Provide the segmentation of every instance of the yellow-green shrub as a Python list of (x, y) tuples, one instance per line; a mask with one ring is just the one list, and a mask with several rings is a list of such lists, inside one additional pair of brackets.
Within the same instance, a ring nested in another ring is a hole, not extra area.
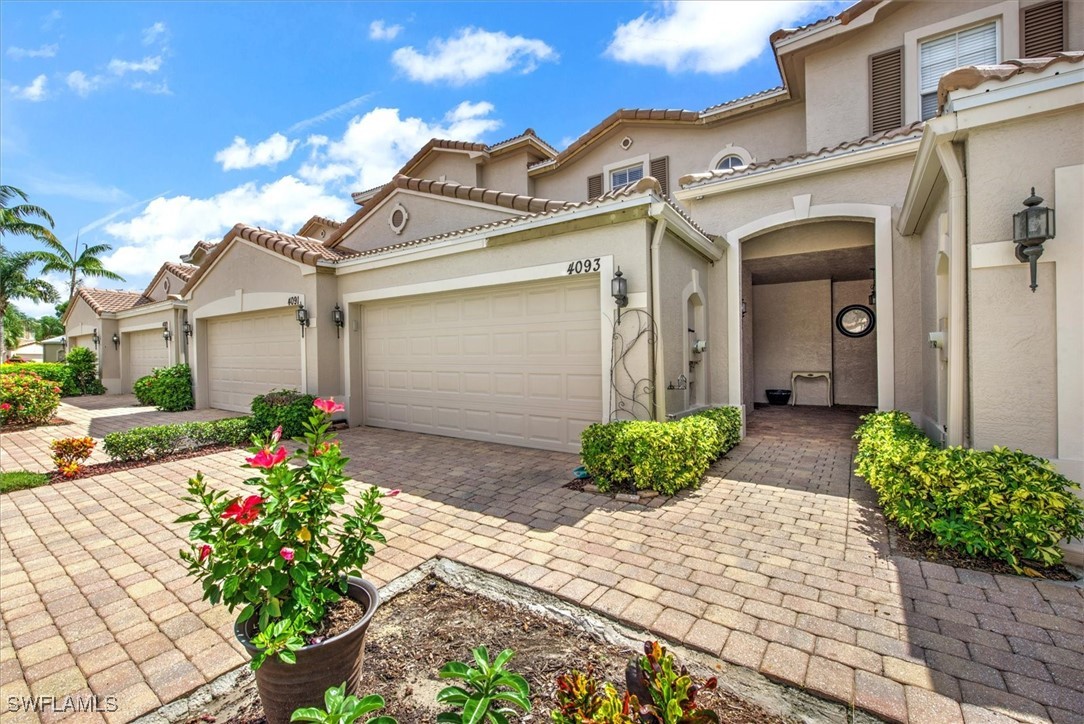
[(1053, 565), (1062, 561), (1059, 540), (1084, 537), (1084, 505), (1071, 491), (1080, 486), (1056, 472), (1049, 461), (1022, 452), (995, 447), (990, 452), (954, 447), (942, 449), (933, 444), (904, 412), (893, 411), (867, 415), (854, 436), (859, 440), (855, 472), (867, 480), (877, 493), (886, 516), (909, 532), (929, 534), (941, 545), (975, 555), (1003, 560), (1022, 573), (1027, 560)]

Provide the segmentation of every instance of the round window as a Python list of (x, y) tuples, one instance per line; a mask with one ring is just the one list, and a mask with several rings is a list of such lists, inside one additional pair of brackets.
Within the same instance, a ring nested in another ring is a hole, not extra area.
[(407, 224), (409, 218), (409, 214), (404, 206), (400, 204), (396, 204), (392, 210), (388, 218), (389, 225), (395, 234), (401, 234)]
[(865, 305), (855, 304), (847, 306), (840, 310), (835, 319), (835, 325), (838, 331), (845, 336), (853, 338), (863, 337), (873, 331), (875, 324), (875, 316), (873, 311)]
[(735, 169), (746, 165), (741, 156), (734, 154), (730, 154), (721, 159), (716, 165), (716, 170), (726, 170)]

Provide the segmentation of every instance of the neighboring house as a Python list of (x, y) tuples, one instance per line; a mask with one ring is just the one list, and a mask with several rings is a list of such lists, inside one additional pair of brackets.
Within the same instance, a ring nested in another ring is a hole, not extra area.
[(41, 340), (40, 344), (43, 350), (43, 362), (59, 362), (64, 360), (66, 352), (66, 347), (67, 339), (62, 335)]
[(65, 326), (68, 350), (79, 346), (92, 349), (98, 354), (100, 375), (106, 389), (117, 394), (131, 392), (134, 381), (154, 370), (187, 361), (187, 335), (183, 333), (186, 304), (180, 299), (179, 292), (197, 270), (195, 266), (165, 262), (143, 292), (106, 290), (83, 287), (77, 289), (61, 320)]
[[(1051, 458), (1070, 479), (1084, 479), (1084, 133), (1084, 3), (1040, 1), (929, 3), (862, 1), (835, 17), (771, 35), (783, 85), (699, 111), (628, 109), (617, 111), (559, 153), (529, 131), (494, 146), (441, 139), (428, 142), (387, 185), (353, 195), (360, 208), (341, 224), (316, 217), (293, 235), (238, 224), (218, 245), (198, 247), (186, 258), (200, 265), (182, 292), (194, 330), (193, 357), (197, 405), (246, 410), (253, 395), (284, 385), (340, 399), (350, 422), (575, 452), (584, 425), (611, 418), (668, 418), (706, 405), (737, 404), (749, 415), (768, 389), (790, 389), (799, 404), (843, 404), (906, 410), (933, 438), (948, 444), (1017, 447)], [(1037, 263), (1037, 290), (1013, 240), (1013, 217), (1033, 187), (1057, 213), (1056, 234)], [(618, 307), (611, 289), (618, 278), (627, 284), (627, 307)]]

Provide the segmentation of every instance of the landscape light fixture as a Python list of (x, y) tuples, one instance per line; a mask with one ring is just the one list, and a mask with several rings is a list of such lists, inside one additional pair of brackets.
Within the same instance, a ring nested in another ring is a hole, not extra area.
[(100, 337), (97, 328), (94, 328), (93, 331), (92, 340), (96, 350), (98, 349), (100, 342)]
[(305, 329), (309, 324), (309, 314), (303, 304), (299, 304), (295, 312), (295, 317), (301, 328), (301, 336), (305, 337)]
[(628, 281), (623, 275), (619, 266), (611, 282), (611, 292), (617, 307), (617, 320), (620, 324), (620, 316), (621, 310), (628, 305), (628, 292), (627, 294)]
[(120, 339), (119, 334), (115, 333), (112, 335), (112, 339), (115, 349), (115, 350), (119, 350)]
[(1023, 201), (1025, 209), (1013, 214), (1013, 240), (1016, 245), (1015, 256), (1021, 263), (1030, 263), (1031, 280), (1030, 287), (1033, 293), (1037, 287), (1037, 261), (1044, 251), (1043, 242), (1055, 237), (1055, 211), (1042, 205), (1043, 199), (1035, 194), (1035, 188), (1032, 187), (1030, 196)]
[(163, 322), (163, 329), (162, 336), (165, 341), (167, 348), (172, 337), (172, 333), (169, 329), (168, 322)]
[(345, 313), (337, 302), (332, 312), (332, 320), (336, 328), (337, 339), (340, 337), (340, 330), (344, 327), (345, 321)]

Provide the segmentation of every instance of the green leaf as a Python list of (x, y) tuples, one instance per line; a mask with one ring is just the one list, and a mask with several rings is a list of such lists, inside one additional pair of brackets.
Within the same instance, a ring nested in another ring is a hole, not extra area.
[(435, 700), (439, 703), (455, 706), (461, 706), (466, 702), (470, 695), (465, 689), (457, 686), (451, 686), (443, 688), (437, 695)]
[(292, 714), (290, 721), (319, 722), (327, 721), (326, 712), (314, 707), (307, 707), (295, 710)]
[(445, 664), (441, 669), (438, 674), (440, 678), (460, 678), (464, 679), (468, 678), (471, 670), (468, 666), (460, 662), (453, 661)]
[(462, 720), (463, 724), (477, 724), (483, 720), (491, 702), (490, 697), (474, 696), (469, 699), (465, 704), (463, 708)]

